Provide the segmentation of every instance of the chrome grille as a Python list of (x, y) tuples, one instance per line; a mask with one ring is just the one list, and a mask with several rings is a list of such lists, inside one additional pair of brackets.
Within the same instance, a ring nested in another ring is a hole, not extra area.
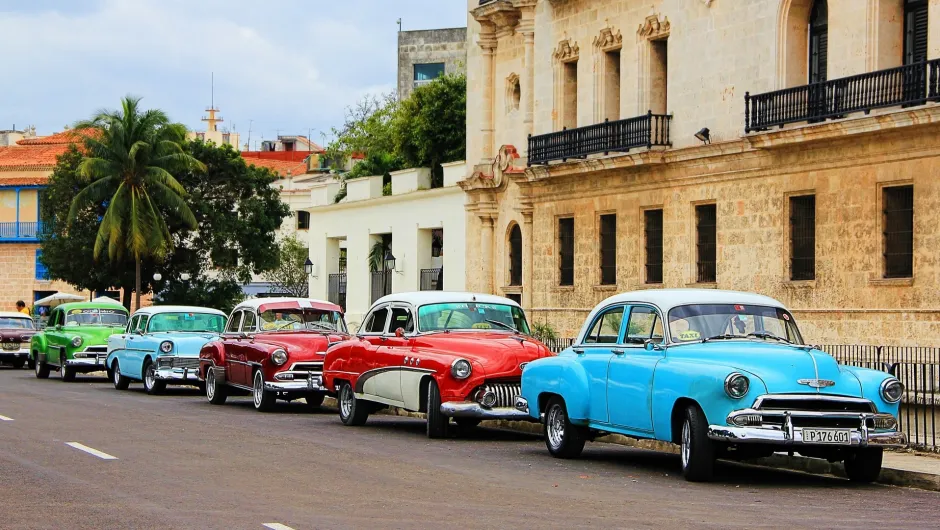
[(184, 368), (192, 370), (198, 370), (200, 363), (198, 358), (191, 358), (177, 357), (172, 359), (172, 364), (170, 365), (174, 368)]
[(89, 346), (84, 349), (84, 353), (90, 353), (107, 354), (107, 346)]
[(311, 362), (307, 363), (296, 363), (291, 366), (290, 371), (297, 372), (322, 372), (323, 366), (323, 362)]
[(760, 397), (753, 407), (758, 410), (802, 411), (823, 412), (849, 412), (868, 413), (875, 412), (873, 405), (869, 400), (853, 398), (828, 397), (820, 395), (775, 395)]
[(514, 406), (515, 397), (521, 395), (521, 384), (513, 383), (497, 383), (493, 384), (484, 384), (474, 393), (475, 399), (479, 402), (486, 393), (492, 391), (496, 396), (496, 401), (492, 408), (509, 408)]

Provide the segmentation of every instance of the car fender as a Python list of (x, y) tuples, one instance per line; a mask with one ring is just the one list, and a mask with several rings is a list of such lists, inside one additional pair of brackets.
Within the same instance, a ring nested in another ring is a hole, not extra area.
[(530, 415), (538, 419), (547, 396), (556, 393), (564, 399), (569, 419), (577, 423), (586, 423), (589, 416), (590, 404), (590, 389), (588, 376), (583, 367), (577, 362), (573, 354), (561, 354), (563, 355), (538, 359), (527, 364), (522, 372), (522, 395), (528, 402)]
[(900, 402), (895, 403), (890, 403), (884, 400), (881, 394), (881, 386), (884, 380), (897, 378), (885, 372), (865, 368), (849, 366), (843, 366), (841, 370), (852, 375), (859, 381), (862, 391), (862, 396), (866, 399), (871, 400), (875, 405), (879, 413), (889, 413), (898, 418)]
[[(764, 382), (755, 374), (723, 364), (699, 362), (682, 359), (678, 360), (670, 360), (667, 355), (657, 366), (653, 376), (652, 415), (654, 435), (658, 440), (673, 441), (673, 414), (679, 403), (684, 410), (687, 403), (693, 402), (701, 408), (709, 424), (725, 425), (727, 416), (733, 411), (751, 406), (757, 397), (767, 392)], [(731, 398), (724, 390), (724, 382), (728, 375), (735, 372), (740, 373), (748, 377), (750, 385), (748, 393), (740, 399)]]
[(355, 385), (358, 378), (358, 372), (354, 366), (353, 353), (358, 344), (358, 340), (349, 340), (334, 345), (328, 348), (324, 357), (323, 372), (323, 386), (335, 392), (336, 388), (336, 380), (347, 380), (350, 384)]
[[(33, 352), (37, 352), (40, 356), (44, 358), (46, 353), (47, 345), (47, 340), (46, 336), (44, 332), (40, 332), (33, 336), (30, 342), (30, 357), (32, 358)], [(37, 359), (33, 359), (34, 361)]]
[(200, 350), (199, 356), (200, 362), (199, 378), (204, 380), (209, 367), (215, 367), (217, 371), (215, 376), (225, 380), (225, 350), (224, 345), (221, 340), (215, 340), (206, 343)]

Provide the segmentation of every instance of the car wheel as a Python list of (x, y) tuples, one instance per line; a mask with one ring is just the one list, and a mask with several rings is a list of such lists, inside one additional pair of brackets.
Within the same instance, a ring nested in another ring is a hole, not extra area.
[(125, 390), (129, 387), (130, 379), (122, 375), (120, 368), (119, 363), (116, 359), (112, 365), (111, 374), (111, 378), (115, 389), (120, 390)]
[(39, 379), (47, 379), (50, 373), (50, 369), (49, 365), (45, 362), (39, 360), (38, 354), (37, 353), (34, 363), (35, 376)]
[(340, 419), (345, 425), (352, 426), (361, 426), (365, 423), (369, 415), (369, 403), (356, 398), (352, 386), (348, 383), (343, 383), (340, 390), (338, 403)]
[(687, 408), (681, 429), (680, 440), (680, 451), (682, 472), (686, 480), (696, 482), (710, 480), (713, 475), (715, 460), (715, 450), (713, 442), (707, 436), (708, 424), (703, 412), (696, 404)]
[(75, 380), (76, 373), (74, 369), (70, 368), (66, 365), (66, 358), (64, 354), (60, 356), (60, 377), (63, 382), (71, 382)]
[(307, 408), (311, 410), (319, 410), (325, 398), (325, 394), (318, 392), (315, 392), (306, 394), (305, 400)]
[(264, 382), (263, 375), (261, 370), (257, 370), (254, 374), (252, 391), (253, 401), (255, 409), (261, 412), (267, 412), (273, 409), (276, 399), (276, 395), (272, 392), (268, 391), (264, 389)]
[(583, 450), (586, 440), (586, 433), (583, 427), (572, 424), (567, 414), (566, 404), (562, 398), (555, 396), (549, 401), (546, 410), (543, 428), (546, 445), (551, 455), (558, 458), (577, 458)]
[(143, 368), (144, 380), (144, 387), (148, 394), (154, 395), (158, 395), (164, 392), (166, 388), (166, 383), (163, 381), (156, 380), (156, 366), (152, 361), (147, 360)]
[(861, 448), (853, 450), (843, 462), (846, 474), (850, 480), (857, 482), (868, 483), (876, 481), (880, 475), (883, 459), (883, 448), (870, 448)]
[(450, 418), (441, 412), (441, 398), (439, 388), (435, 380), (431, 377), (428, 382), (427, 401), (427, 434), (428, 438), (443, 438), (447, 436), (449, 428)]
[(206, 397), (211, 404), (218, 405), (224, 404), (228, 396), (228, 387), (223, 383), (219, 382), (216, 376), (214, 368), (210, 367), (207, 371), (205, 385)]

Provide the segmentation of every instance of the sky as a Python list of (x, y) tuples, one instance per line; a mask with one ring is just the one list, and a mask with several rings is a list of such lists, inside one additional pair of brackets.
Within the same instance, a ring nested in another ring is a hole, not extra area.
[(117, 108), (123, 95), (141, 96), (143, 108), (160, 108), (173, 119), (196, 131), (206, 128), (201, 120), (212, 99), (211, 80), (214, 71), (214, 101), (227, 127), (241, 134), (241, 143), (247, 142), (250, 125), (252, 150), (263, 139), (274, 139), (278, 133), (308, 135), (323, 144), (323, 135), (342, 124), (345, 108), (366, 95), (393, 92), (397, 81), (397, 19), (402, 18), (402, 30), (465, 27), (467, 0), (0, 0), (0, 130), (35, 125), (39, 134), (50, 134), (104, 109)]

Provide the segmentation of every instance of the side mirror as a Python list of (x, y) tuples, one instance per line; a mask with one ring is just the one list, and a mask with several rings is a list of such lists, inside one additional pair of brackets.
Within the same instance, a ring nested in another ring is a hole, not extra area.
[(662, 346), (659, 343), (655, 342), (651, 339), (646, 339), (644, 342), (644, 347), (646, 351), (663, 350)]
[(405, 336), (405, 332), (403, 328), (401, 327), (400, 327), (395, 330), (395, 336), (399, 338), (403, 338)]
[(59, 324), (55, 326), (55, 330), (60, 331), (64, 328), (63, 327), (61, 324)]

